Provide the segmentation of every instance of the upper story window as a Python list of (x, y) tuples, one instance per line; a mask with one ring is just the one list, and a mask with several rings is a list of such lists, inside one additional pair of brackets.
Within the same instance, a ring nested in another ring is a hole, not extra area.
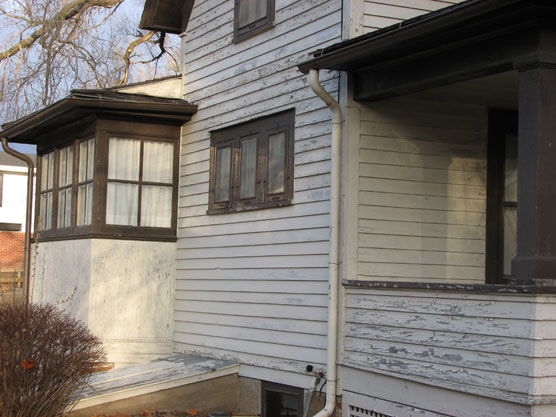
[(274, 19), (274, 0), (235, 0), (234, 17), (234, 42), (238, 42), (243, 40), (272, 27)]
[(174, 240), (177, 218), (177, 175), (179, 127), (104, 120), (94, 122), (91, 130), (94, 136), (73, 140), (69, 134), (60, 138), (60, 146), (41, 152), (38, 208), (38, 236), (44, 240), (86, 236), (155, 240)]
[(211, 138), (210, 186), (208, 214), (214, 214), (287, 205), (291, 203), (293, 192), (293, 151), (295, 114), (294, 109), (213, 132)]

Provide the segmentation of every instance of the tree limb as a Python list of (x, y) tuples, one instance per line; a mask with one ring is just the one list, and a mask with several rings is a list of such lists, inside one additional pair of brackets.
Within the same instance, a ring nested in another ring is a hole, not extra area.
[(93, 7), (110, 8), (120, 4), (124, 0), (75, 0), (66, 5), (47, 22), (27, 37), (4, 51), (0, 52), (0, 61), (4, 60), (16, 54), (22, 50), (27, 49), (35, 43), (39, 39), (47, 33), (50, 27), (48, 23), (57, 24), (70, 19), (76, 16), (86, 10)]

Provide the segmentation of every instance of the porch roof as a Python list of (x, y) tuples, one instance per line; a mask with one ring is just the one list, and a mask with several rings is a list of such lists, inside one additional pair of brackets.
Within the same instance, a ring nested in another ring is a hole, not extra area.
[(190, 119), (198, 107), (180, 99), (164, 98), (141, 94), (123, 93), (111, 89), (99, 90), (90, 90), (73, 90), (69, 96), (38, 111), (15, 121), (3, 125), (0, 135), (15, 143), (39, 144), (44, 138), (44, 134), (56, 128), (76, 122), (82, 121), (92, 116), (106, 116), (132, 118), (140, 118), (144, 120), (155, 120), (159, 122), (181, 125)]
[(355, 88), (354, 99), (362, 101), (372, 101), (489, 75), (542, 63), (556, 64), (556, 3), (552, 0), (468, 0), (461, 3), (396, 24), (386, 28), (315, 51), (312, 59), (300, 64), (299, 69), (306, 74), (311, 69), (327, 69), (349, 71), (354, 75)]

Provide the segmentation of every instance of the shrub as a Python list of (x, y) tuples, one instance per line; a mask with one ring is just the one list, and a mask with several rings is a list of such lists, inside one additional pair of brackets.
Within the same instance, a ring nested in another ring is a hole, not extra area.
[(72, 394), (87, 383), (92, 371), (99, 362), (104, 360), (104, 355), (100, 341), (88, 331), (84, 324), (75, 320), (51, 305), (42, 305), (8, 304), (0, 306), (0, 417), (54, 417), (62, 414), (71, 401)]

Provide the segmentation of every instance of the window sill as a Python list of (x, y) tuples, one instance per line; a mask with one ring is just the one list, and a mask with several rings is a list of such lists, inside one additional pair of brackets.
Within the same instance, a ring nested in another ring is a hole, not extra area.
[(208, 209), (206, 212), (207, 215), (212, 215), (223, 214), (236, 213), (240, 212), (258, 210), (272, 208), (288, 206), (292, 204), (291, 200), (281, 200), (259, 205), (238, 207), (228, 208), (212, 209)]
[(411, 290), (427, 291), (448, 292), (491, 293), (512, 295), (521, 294), (556, 294), (556, 285), (535, 285), (535, 283), (527, 284), (472, 284), (413, 282), (379, 281), (357, 280), (342, 280), (342, 284), (345, 288), (356, 289), (392, 290), (390, 289)]
[(34, 239), (34, 243), (38, 243), (56, 241), (63, 241), (83, 239), (98, 239), (121, 240), (150, 241), (165, 242), (176, 242), (178, 238), (174, 235), (171, 236), (162, 234), (146, 234), (128, 235), (111, 233), (93, 232), (87, 232), (89, 233), (60, 235), (52, 236), (41, 236)]

